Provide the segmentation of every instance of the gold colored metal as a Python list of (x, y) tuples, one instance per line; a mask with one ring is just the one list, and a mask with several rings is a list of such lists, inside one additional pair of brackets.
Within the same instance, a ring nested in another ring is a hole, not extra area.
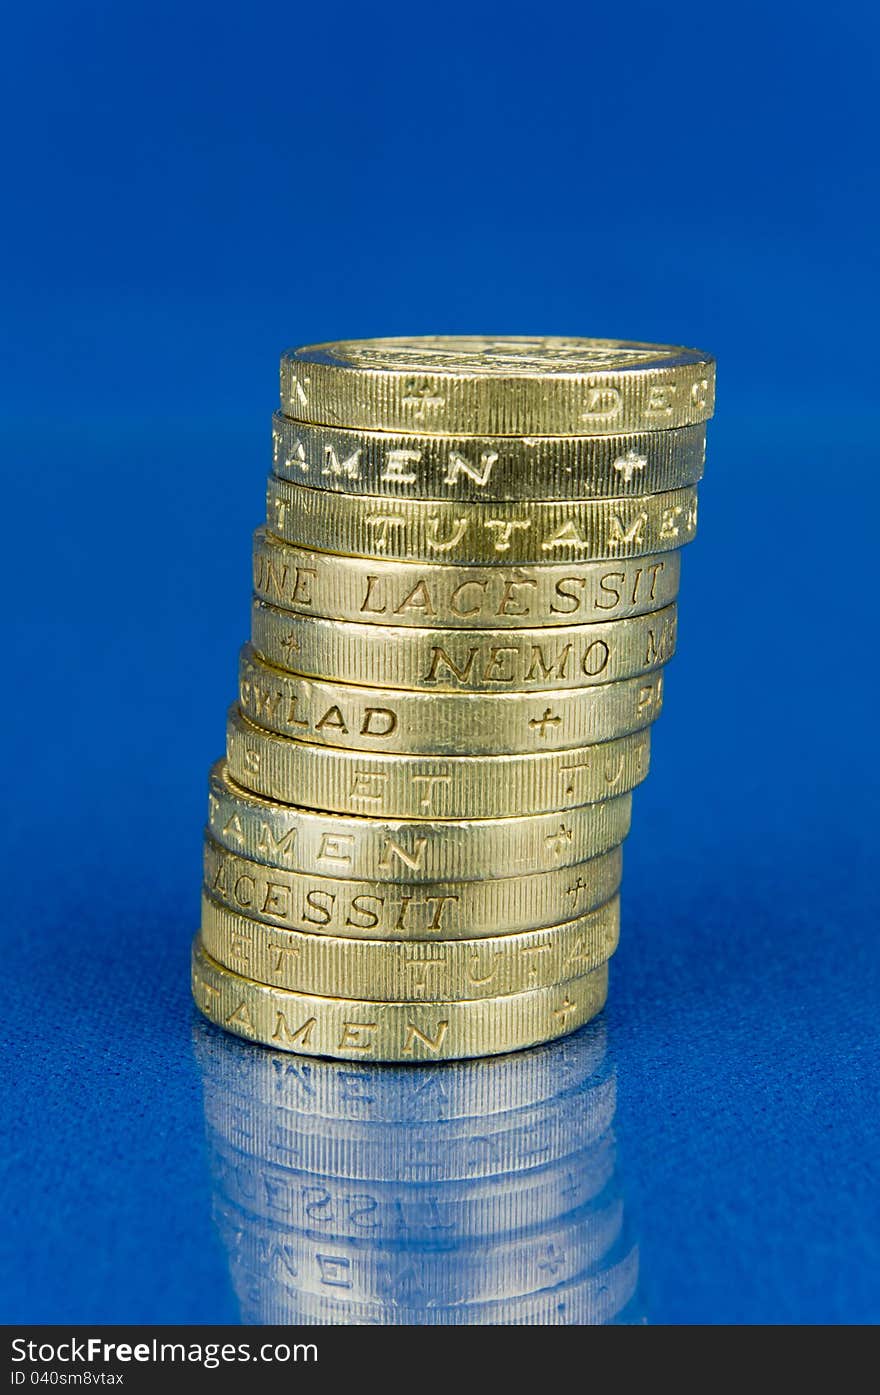
[(345, 341), (301, 347), (283, 354), (281, 365), (282, 413), (297, 420), (370, 430), (508, 436), (613, 434), (660, 430), (706, 421), (714, 411), (714, 359), (696, 349), (610, 340), (550, 337), (437, 336), (433, 337)]
[(239, 702), (242, 713), (257, 726), (299, 740), (330, 747), (407, 754), (487, 755), (525, 753), (578, 747), (614, 739), (650, 725), (662, 709), (663, 671), (590, 687), (554, 690), (550, 704), (546, 693), (432, 693), (368, 687), (319, 680), (288, 673), (264, 662), (250, 646), (243, 647), (239, 665)]
[(450, 821), (334, 815), (261, 798), (233, 781), (224, 761), (218, 761), (210, 771), (208, 832), (219, 845), (253, 862), (306, 875), (386, 883), (390, 886), (413, 887), (421, 897), (426, 885), (448, 882), (478, 882), (577, 867), (619, 845), (629, 832), (631, 797), (628, 793), (599, 803), (546, 814)]
[(197, 1006), (211, 1021), (242, 1037), (301, 1054), (353, 1060), (412, 1061), (454, 1059), (503, 1053), (563, 1036), (581, 1026), (603, 1008), (607, 992), (607, 965), (562, 985), (482, 1000), (426, 1004), (415, 1002), (381, 1003), (291, 992), (251, 980), (223, 968), (204, 951), (197, 936), (192, 949), (192, 991)]
[(247, 978), (291, 991), (383, 1002), (453, 1002), (488, 999), (553, 986), (583, 976), (606, 962), (617, 948), (619, 929), (619, 901), (618, 897), (571, 921), (550, 927), (469, 939), (394, 940), (349, 938), (271, 926), (227, 908), (203, 892), (201, 926), (202, 946), (215, 961)]
[[(281, 410), (273, 416), (273, 471), (267, 483), (267, 523), (254, 534), (252, 636), (239, 655), (239, 702), (228, 713), (226, 758), (211, 771), (201, 934), (193, 949), (193, 993), (206, 1016), (232, 1032), (288, 1052), (353, 1061), (432, 1062), (506, 1053), (564, 1035), (597, 1013), (606, 999), (608, 958), (617, 946), (622, 841), (629, 828), (632, 789), (648, 774), (651, 726), (662, 708), (665, 664), (675, 652), (681, 548), (695, 537), (708, 420), (714, 411), (715, 360), (696, 349), (628, 341), (555, 337), (432, 336), (305, 345), (281, 356)], [(436, 1304), (466, 1303), (490, 1311), (496, 1284), (476, 1254), (472, 1275), (434, 1268)], [(351, 1302), (367, 1311), (386, 1304), (384, 1256), (362, 1257), (356, 1246), (345, 1264), (358, 1275)], [(504, 1266), (525, 1299), (546, 1279), (533, 1245), (516, 1241)], [(299, 1256), (304, 1304), (325, 1305), (321, 1258), (307, 1232)], [(233, 1274), (260, 1234), (240, 1235), (234, 1202), (217, 1220), (228, 1229)], [(553, 1268), (552, 1287), (572, 1286), (576, 1274), (563, 1263)], [(558, 1238), (578, 1256), (579, 1232)]]
[(571, 499), (658, 493), (698, 483), (704, 471), (706, 427), (704, 423), (674, 429), (613, 436), (450, 437), (418, 433), (388, 433), (319, 425), (293, 420), (277, 412), (273, 418), (273, 473), (298, 484), (348, 493), (429, 499), (498, 500)]
[(387, 881), (334, 878), (274, 867), (234, 854), (206, 835), (204, 850), (204, 883), (214, 900), (267, 926), (352, 939), (414, 941), (428, 945), (435, 940), (473, 939), (554, 926), (596, 909), (614, 896), (620, 885), (622, 857), (619, 847), (572, 867), (553, 868), (540, 874), (414, 884)]
[(286, 610), (340, 621), (399, 626), (458, 628), (465, 630), (543, 628), (621, 619), (663, 608), (677, 598), (680, 573), (680, 552), (672, 551), (659, 555), (589, 563), (546, 563), (529, 567), (496, 565), (477, 567), (353, 557), (307, 550), (287, 544), (260, 528), (254, 535), (254, 590), (257, 597)]
[(646, 776), (650, 741), (647, 730), (582, 749), (523, 755), (477, 757), (461, 756), (442, 757), (380, 754), (322, 747), (276, 735), (253, 725), (233, 707), (227, 720), (227, 759), (229, 772), (235, 782), (266, 798), (330, 812), (368, 814), (381, 818), (472, 819), (506, 817), (568, 809), (628, 792)]
[(252, 644), (256, 652), (276, 668), (312, 677), (375, 688), (391, 688), (425, 692), (508, 693), (544, 692), (614, 683), (658, 669), (674, 655), (676, 640), (676, 607), (619, 620), (541, 630), (459, 630), (368, 625), (300, 615), (255, 600), (252, 607)]
[(267, 488), (267, 525), (271, 533), (300, 547), (341, 554), (471, 566), (495, 564), (511, 566), (655, 556), (678, 548), (693, 540), (697, 523), (697, 495), (695, 486), (639, 497), (578, 501), (478, 502), (428, 501), (345, 494), (304, 487), (270, 475)]

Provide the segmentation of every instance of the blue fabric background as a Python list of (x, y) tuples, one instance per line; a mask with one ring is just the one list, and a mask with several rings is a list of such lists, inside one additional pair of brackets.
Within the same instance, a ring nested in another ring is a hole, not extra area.
[(606, 1022), (619, 1090), (617, 1122), (649, 1321), (872, 1321), (880, 1317), (877, 1071), (877, 706), (876, 113), (878, 22), (874, 6), (719, 4), (702, 13), (635, 2), (613, 11), (565, 3), (545, 12), (490, 5), (321, 9), (188, 3), (66, 6), (53, 1), (5, 17), (0, 106), (4, 131), (2, 451), (5, 516), (3, 943), (3, 1318), (9, 1321), (226, 1321), (237, 1312), (211, 1216), (187, 983), (209, 762), (218, 754), (248, 614), (250, 531), (261, 517), (278, 352), (289, 343), (367, 334), (459, 331), (588, 333), (694, 343), (716, 351), (721, 366), (698, 542), (685, 554), (679, 647), (625, 859), (624, 929)]

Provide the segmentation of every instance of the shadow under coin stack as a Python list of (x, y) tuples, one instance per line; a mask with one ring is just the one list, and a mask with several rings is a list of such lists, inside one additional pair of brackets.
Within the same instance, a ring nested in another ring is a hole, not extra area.
[(499, 1054), (565, 1035), (601, 1011), (619, 926), (620, 845), (629, 828), (631, 790), (647, 775), (650, 726), (662, 707), (662, 667), (675, 649), (680, 547), (692, 539), (714, 391), (714, 361), (695, 350), (602, 340), (439, 338), (345, 342), (296, 350), (282, 357), (282, 413), (276, 415), (266, 528), (255, 534), (252, 638), (241, 654), (239, 703), (228, 715), (227, 759), (212, 770), (201, 934), (193, 953), (193, 995), (207, 1017), (241, 1036), (294, 1052), (356, 1060), (417, 1061)]

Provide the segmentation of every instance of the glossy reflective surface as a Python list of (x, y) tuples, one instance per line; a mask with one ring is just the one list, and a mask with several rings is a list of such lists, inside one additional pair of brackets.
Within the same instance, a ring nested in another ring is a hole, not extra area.
[(880, 1320), (880, 1197), (877, 717), (878, 375), (876, 118), (880, 9), (870, 3), (688, 6), (563, 4), (525, 24), (499, 6), (72, 4), (50, 0), (3, 9), (4, 194), (0, 367), (4, 592), (0, 954), (3, 970), (0, 1102), (0, 1311), (11, 1321), (234, 1321), (241, 1311), (218, 1230), (187, 981), (189, 943), (196, 925), (207, 768), (220, 753), (238, 648), (247, 634), (251, 530), (262, 519), (280, 349), (337, 335), (454, 332), (595, 333), (695, 343), (718, 354), (719, 376), (697, 542), (684, 553), (680, 638), (624, 858), (623, 925), (605, 1021), (607, 1061), (616, 1078), (616, 1176), (638, 1241), (639, 1303), (650, 1322)]
[(618, 1167), (614, 1120), (617, 1084), (600, 1022), (555, 1045), (492, 1060), (410, 1069), (312, 1061), (231, 1040), (206, 1024), (195, 1027), (195, 1052), (203, 1078), (206, 1131), (213, 1186), (213, 1213), (243, 1321), (346, 1324), (583, 1324), (631, 1320), (637, 1309), (638, 1252), (630, 1230)]
[[(501, 1090), (491, 1109), (445, 1118), (434, 1095), (381, 1145), (365, 1146), (364, 1173), (334, 1174), (330, 1141), (377, 1136), (378, 1120), (338, 1111), (327, 1095), (310, 1115), (296, 1093), (242, 1092), (241, 1044), (208, 1045), (195, 1028), (188, 983), (188, 947), (196, 925), (207, 773), (220, 748), (238, 646), (247, 630), (250, 527), (261, 516), (270, 400), (206, 439), (203, 425), (108, 420), (79, 426), (41, 420), (2, 434), (11, 528), (4, 555), (17, 581), (3, 636), (10, 663), (3, 767), (2, 918), (4, 1066), (0, 1096), (0, 1244), (5, 1246), (0, 1310), (10, 1322), (235, 1322), (264, 1303), (315, 1307), (329, 1272), (301, 1240), (306, 1209), (291, 1175), (317, 1172), (314, 1242), (348, 1263), (359, 1292), (337, 1288), (333, 1312), (356, 1303), (384, 1309), (521, 1301), (534, 1290), (541, 1243), (567, 1254), (557, 1285), (611, 1275), (637, 1250), (636, 1321), (865, 1321), (880, 1318), (880, 1130), (876, 1085), (880, 1018), (874, 733), (876, 693), (864, 636), (873, 636), (876, 541), (870, 509), (847, 508), (844, 552), (812, 552), (824, 482), (865, 458), (868, 435), (726, 416), (714, 422), (699, 541), (685, 553), (681, 641), (625, 849), (621, 937), (596, 1057), (576, 1075)], [(436, 1211), (407, 1207), (393, 1232), (395, 1182), (381, 1182), (374, 1231), (360, 1239), (351, 1227), (364, 1213), (342, 1204), (410, 1158), (420, 1138), (429, 1157), (459, 1156), (474, 1169), (499, 1145), (498, 1173), (403, 1179), (432, 1191)], [(490, 1284), (476, 1262), (456, 1272), (446, 1250), (425, 1262), (423, 1214), (477, 1227), (465, 1253), (491, 1256)], [(270, 1123), (280, 1117), (296, 1152), (276, 1154), (269, 1177), (273, 1208), (253, 1204)], [(569, 1211), (558, 1175), (563, 1154), (588, 1158)], [(270, 1284), (254, 1289), (252, 1257), (279, 1234)], [(766, 510), (759, 515), (741, 485), (744, 460), (760, 474)], [(601, 1124), (614, 1138), (608, 1183), (601, 1184)], [(629, 1316), (612, 1292), (602, 1311)], [(291, 1279), (284, 1244), (306, 1286)], [(254, 1074), (270, 1072), (254, 1048)]]

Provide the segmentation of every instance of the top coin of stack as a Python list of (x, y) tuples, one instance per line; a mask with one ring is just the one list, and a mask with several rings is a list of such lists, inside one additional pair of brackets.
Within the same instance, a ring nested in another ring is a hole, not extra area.
[(284, 354), (266, 524), (255, 536), (253, 631), (240, 659), (239, 702), (227, 726), (227, 758), (212, 774), (201, 935), (193, 951), (193, 991), (206, 1016), (240, 1035), (307, 1054), (400, 1061), (485, 1055), (516, 1049), (568, 1033), (602, 1008), (619, 919), (620, 844), (628, 829), (630, 792), (648, 771), (649, 728), (662, 704), (662, 667), (675, 648), (680, 547), (694, 537), (707, 421), (714, 404), (714, 362), (696, 350), (603, 340), (433, 338), (343, 342)]

